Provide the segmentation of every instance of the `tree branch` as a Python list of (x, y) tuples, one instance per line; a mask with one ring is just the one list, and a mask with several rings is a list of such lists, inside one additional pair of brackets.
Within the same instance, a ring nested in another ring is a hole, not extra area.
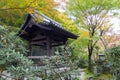
[(101, 37), (100, 39), (103, 44), (105, 48), (106, 50), (107, 48), (107, 44), (105, 44), (105, 42)]

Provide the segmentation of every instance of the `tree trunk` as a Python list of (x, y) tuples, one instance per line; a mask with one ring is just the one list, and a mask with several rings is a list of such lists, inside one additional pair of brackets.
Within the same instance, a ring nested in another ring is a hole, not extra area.
[(93, 48), (90, 44), (88, 47), (88, 70), (91, 71), (92, 71), (92, 59), (91, 59), (93, 51)]
[(92, 71), (92, 65), (91, 56), (89, 52), (88, 59), (88, 70), (91, 71)]

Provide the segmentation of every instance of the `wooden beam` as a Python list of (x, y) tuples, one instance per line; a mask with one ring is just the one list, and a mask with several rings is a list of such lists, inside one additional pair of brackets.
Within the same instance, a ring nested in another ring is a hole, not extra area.
[(38, 35), (30, 40), (34, 41), (38, 41), (42, 40), (46, 38), (45, 36)]
[(52, 45), (50, 46), (54, 47), (66, 44), (65, 42), (58, 42), (56, 43), (52, 43)]
[(34, 45), (38, 45), (43, 44), (47, 42), (47, 40), (42, 40), (44, 41), (33, 41), (29, 44)]
[(34, 46), (45, 46), (45, 44), (43, 43), (41, 44), (31, 44)]

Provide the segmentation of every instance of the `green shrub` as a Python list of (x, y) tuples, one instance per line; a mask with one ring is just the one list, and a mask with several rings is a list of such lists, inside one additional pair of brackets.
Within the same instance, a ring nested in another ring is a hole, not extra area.
[(108, 50), (107, 51), (107, 57), (108, 63), (110, 66), (110, 70), (113, 75), (113, 77), (114, 77), (118, 78), (115, 80), (119, 80), (120, 78), (120, 46), (117, 46), (112, 48)]
[(16, 34), (14, 32), (10, 32), (7, 28), (4, 27), (6, 26), (0, 26), (0, 64), (1, 72), (5, 70), (9, 72), (10, 72), (11, 76), (9, 76), (13, 79), (14, 79), (18, 78), (22, 76), (23, 77), (29, 77), (33, 75), (31, 69), (30, 69), (32, 65), (32, 61), (28, 60), (28, 58), (24, 56), (26, 52), (26, 47), (25, 47), (26, 45), (21, 39), (15, 36)]
[(80, 54), (82, 55), (72, 57), (72, 61), (80, 68), (86, 68), (87, 66), (87, 60), (88, 62), (87, 57), (88, 56), (84, 54)]

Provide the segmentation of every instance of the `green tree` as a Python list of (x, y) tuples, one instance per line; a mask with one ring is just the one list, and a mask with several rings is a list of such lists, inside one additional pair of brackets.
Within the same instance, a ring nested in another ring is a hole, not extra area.
[(19, 1), (13, 0), (1, 0), (0, 3), (0, 24), (2, 25), (4, 24), (10, 26), (14, 26), (19, 27), (24, 20), (26, 14), (34, 12), (32, 11), (34, 10), (38, 10), (48, 15), (49, 15), (53, 14), (56, 10), (54, 9), (55, 5), (54, 0), (17, 0)]
[(51, 18), (61, 23), (64, 28), (75, 33), (77, 33), (78, 30), (77, 29), (73, 23), (68, 17), (68, 16), (64, 14), (66, 13), (62, 13), (58, 11), (54, 8), (60, 4), (57, 4), (53, 1), (55, 0), (18, 0), (20, 1), (12, 0), (1, 0), (0, 3), (0, 24), (2, 25), (6, 25), (11, 26), (13, 27), (7, 27), (10, 29), (14, 31), (18, 31), (19, 28), (17, 27), (20, 27), (23, 22), (25, 18), (28, 13), (33, 13), (35, 9), (36, 10), (37, 10), (41, 12)]
[(57, 17), (53, 18), (60, 23), (62, 23), (60, 24), (64, 27), (63, 28), (69, 31), (74, 33), (75, 34), (79, 35), (79, 30), (74, 23), (66, 14), (61, 12), (62, 13), (58, 13)]
[(118, 0), (108, 0), (110, 1), (106, 0), (70, 0), (69, 5), (69, 14), (73, 16), (75, 20), (75, 23), (82, 28), (86, 29), (89, 33), (89, 37), (87, 45), (88, 49), (88, 69), (91, 70), (92, 63), (91, 65), (92, 60), (91, 62), (91, 57), (93, 53), (94, 48), (97, 42), (104, 33), (104, 32), (107, 28), (106, 27), (106, 23), (108, 26), (109, 21), (108, 18), (109, 16), (107, 15), (110, 9), (111, 10), (118, 8), (119, 6), (120, 1)]
[(87, 65), (87, 60), (88, 62), (87, 55), (87, 43), (88, 43), (87, 39), (89, 38), (89, 34), (88, 31), (87, 31), (83, 29), (79, 29), (79, 36), (78, 34), (79, 38), (78, 36), (77, 40), (72, 41), (69, 46), (73, 49), (72, 52), (71, 59), (80, 67), (86, 67)]

